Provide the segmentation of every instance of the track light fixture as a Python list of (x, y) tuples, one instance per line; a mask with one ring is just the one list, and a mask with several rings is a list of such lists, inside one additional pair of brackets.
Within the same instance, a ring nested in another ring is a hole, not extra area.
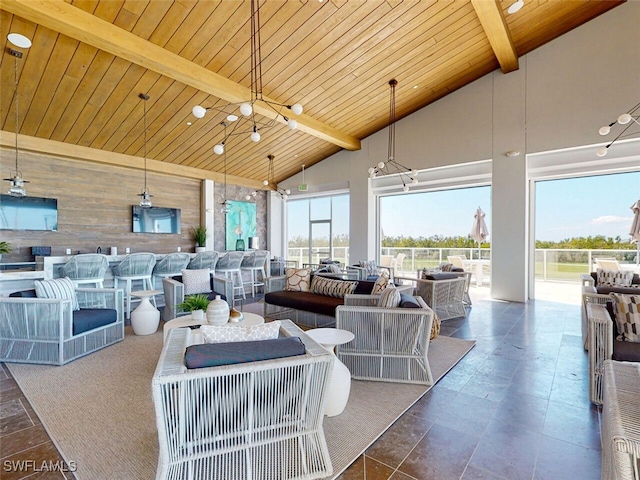
[(602, 157), (606, 156), (610, 147), (619, 139), (628, 136), (637, 134), (638, 132), (626, 133), (633, 126), (640, 126), (640, 103), (638, 103), (627, 112), (622, 114), (614, 121), (604, 126), (599, 129), (599, 134), (603, 136), (608, 135), (616, 124), (627, 125), (622, 130), (610, 143), (603, 147), (599, 148), (596, 152), (597, 156)]
[[(288, 110), (295, 115), (301, 115), (304, 107), (298, 103), (291, 105), (282, 104), (268, 100), (263, 97), (262, 63), (260, 37), (261, 26), (260, 21), (260, 6), (258, 0), (251, 0), (251, 7), (251, 94), (251, 98), (245, 102), (228, 104), (221, 107), (214, 106), (208, 107), (197, 105), (192, 108), (192, 114), (197, 118), (202, 119), (211, 110), (223, 115), (226, 122), (232, 126), (229, 132), (225, 131), (224, 139), (214, 147), (214, 152), (219, 155), (224, 153), (225, 145), (229, 137), (235, 135), (248, 134), (253, 142), (259, 142), (261, 138), (261, 132), (275, 125), (279, 116), (287, 122), (290, 129), (297, 129), (298, 123), (295, 119), (286, 115), (282, 112)], [(276, 114), (276, 118), (263, 120), (256, 117), (254, 105), (258, 101), (272, 109)]]
[(418, 184), (417, 177), (418, 171), (414, 169), (410, 169), (396, 161), (395, 148), (396, 143), (395, 138), (396, 109), (395, 90), (398, 82), (394, 79), (389, 81), (390, 91), (389, 128), (388, 153), (387, 162), (380, 161), (376, 166), (368, 168), (369, 177), (374, 178), (378, 176), (391, 175), (399, 175), (403, 185), (403, 192), (409, 191), (409, 184)]

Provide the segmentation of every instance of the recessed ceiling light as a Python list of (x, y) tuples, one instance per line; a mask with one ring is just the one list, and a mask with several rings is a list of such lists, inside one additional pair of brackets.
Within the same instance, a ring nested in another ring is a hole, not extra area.
[(413, 89), (417, 89), (418, 87), (418, 85), (414, 85), (413, 88)]
[(21, 34), (17, 33), (8, 33), (7, 38), (11, 43), (17, 47), (24, 48), (30, 48), (32, 44), (30, 39)]
[(188, 125), (186, 126), (191, 126), (192, 124), (191, 120), (190, 122), (189, 120), (186, 124)]
[(509, 14), (513, 14), (519, 11), (524, 5), (524, 0), (518, 0), (512, 4), (508, 7), (507, 11)]
[(226, 118), (228, 121), (233, 122), (237, 121), (239, 117), (238, 116), (233, 114), (229, 114)]

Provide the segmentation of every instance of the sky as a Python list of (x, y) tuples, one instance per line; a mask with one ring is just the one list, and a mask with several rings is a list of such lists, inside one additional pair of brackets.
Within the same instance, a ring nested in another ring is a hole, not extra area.
[[(536, 240), (559, 241), (567, 238), (603, 235), (609, 238), (619, 236), (624, 240), (628, 239), (633, 214), (630, 207), (640, 196), (640, 172), (627, 173), (536, 182)], [(491, 234), (491, 188), (487, 186), (425, 193), (408, 193), (381, 198), (381, 227), (385, 236), (397, 236), (428, 237), (436, 235), (445, 236), (466, 236), (470, 233), (476, 211), (479, 206), (486, 214), (485, 220)], [(308, 202), (289, 202), (289, 236), (308, 236)], [(338, 226), (334, 228), (334, 234), (348, 233), (348, 197), (344, 196), (334, 204), (333, 212)]]

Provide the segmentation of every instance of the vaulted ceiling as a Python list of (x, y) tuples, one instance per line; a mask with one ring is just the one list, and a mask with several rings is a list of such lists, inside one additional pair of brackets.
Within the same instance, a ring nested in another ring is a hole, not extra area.
[[(219, 106), (251, 99), (250, 0), (1, 0), (0, 37), (3, 47), (0, 63), (1, 130), (15, 133), (14, 100), (14, 59), (8, 48), (24, 52), (18, 62), (19, 134), (138, 157), (144, 156), (142, 92), (147, 94), (147, 158), (214, 172), (223, 172), (223, 156), (214, 154), (213, 147), (222, 140), (225, 114), (212, 111), (199, 120), (191, 114), (193, 105)], [(500, 67), (504, 74), (517, 69), (519, 57), (622, 3), (616, 0), (525, 0), (523, 9), (511, 16), (506, 10), (514, 0), (288, 0), (260, 0), (262, 76), (263, 98), (282, 104), (300, 103), (305, 107), (301, 116), (283, 113), (298, 120), (298, 129), (291, 131), (283, 120), (261, 130), (261, 140), (254, 144), (246, 133), (232, 136), (226, 144), (228, 174), (255, 181), (268, 178), (268, 154), (274, 155), (275, 181), (282, 180), (344, 148), (358, 150), (361, 139), (387, 126), (389, 118), (389, 79), (396, 78), (396, 118), (400, 119)], [(6, 39), (8, 32), (22, 33), (33, 41), (31, 49), (14, 48)], [(276, 114), (260, 101), (255, 106), (261, 124)]]

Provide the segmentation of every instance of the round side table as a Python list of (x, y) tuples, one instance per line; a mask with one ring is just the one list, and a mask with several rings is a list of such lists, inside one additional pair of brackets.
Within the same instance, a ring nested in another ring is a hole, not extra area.
[(136, 335), (147, 335), (155, 333), (158, 328), (160, 317), (160, 312), (150, 303), (150, 298), (163, 292), (159, 290), (132, 291), (130, 295), (141, 298), (141, 303), (131, 313), (131, 323), (133, 330)]
[[(334, 362), (334, 366), (327, 392), (327, 400), (325, 408), (325, 415), (330, 417), (339, 415), (343, 412), (349, 398), (351, 382), (351, 376), (347, 367), (336, 357)], [(330, 328), (320, 328), (306, 331), (305, 333), (335, 356), (334, 347), (352, 341), (355, 337), (353, 333), (345, 330)]]

